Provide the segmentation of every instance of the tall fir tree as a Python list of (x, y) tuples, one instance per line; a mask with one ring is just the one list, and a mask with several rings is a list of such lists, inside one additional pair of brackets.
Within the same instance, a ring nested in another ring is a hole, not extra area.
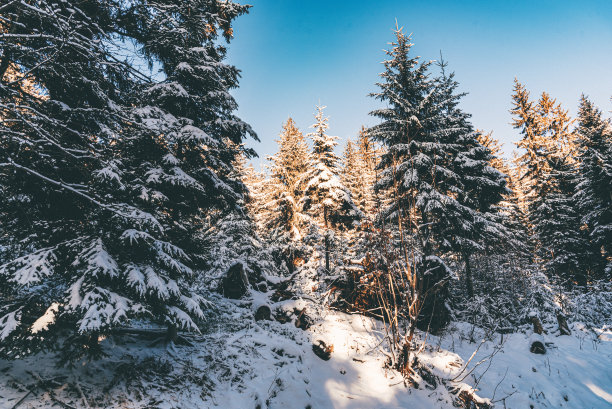
[(277, 259), (283, 260), (290, 273), (294, 272), (296, 260), (303, 258), (305, 249), (302, 240), (309, 227), (310, 219), (303, 211), (300, 202), (302, 195), (301, 181), (310, 163), (310, 152), (304, 137), (291, 117), (284, 123), (278, 141), (278, 152), (274, 155), (268, 157), (268, 176), (262, 184), (262, 188), (260, 192), (260, 207), (258, 211), (262, 234), (270, 243), (274, 243), (274, 251)]
[(457, 107), (462, 94), (456, 92), (457, 84), (452, 75), (442, 74), (441, 78), (429, 79), (429, 63), (422, 63), (408, 54), (412, 46), (409, 38), (400, 30), (396, 30), (396, 40), (389, 51), (384, 71), (381, 75), (380, 91), (371, 95), (388, 104), (387, 108), (376, 110), (371, 114), (382, 119), (382, 123), (369, 129), (370, 135), (384, 144), (386, 148), (379, 165), (382, 171), (376, 186), (378, 190), (389, 189), (394, 195), (392, 203), (383, 210), (383, 216), (395, 223), (399, 230), (413, 239), (418, 253), (411, 261), (412, 274), (420, 281), (421, 294), (415, 295), (424, 299), (419, 320), (421, 326), (436, 330), (444, 326), (449, 319), (446, 303), (450, 270), (444, 261), (446, 254), (451, 251), (462, 255), (466, 263), (468, 293), (473, 294), (469, 266), (469, 255), (481, 247), (485, 237), (482, 232), (502, 229), (489, 215), (492, 206), (499, 202), (505, 190), (504, 176), (487, 163), (492, 159), (490, 151), (478, 142), (477, 135), (469, 121), (469, 116)]
[[(35, 192), (24, 195), (22, 183), (13, 177), (3, 189), (16, 198), (26, 199), (40, 210), (39, 224), (23, 230), (24, 237), (37, 238), (15, 249), (16, 258), (4, 258), (0, 271), (8, 301), (2, 305), (2, 338), (12, 341), (2, 345), (6, 356), (31, 352), (41, 338), (48, 342), (67, 337), (65, 354), (77, 359), (83, 351), (100, 352), (99, 338), (138, 316), (167, 326), (172, 340), (179, 328), (197, 331), (197, 320), (203, 317), (204, 298), (193, 292), (193, 280), (205, 261), (199, 236), (194, 233), (208, 221), (207, 215), (228, 208), (235, 208), (244, 187), (231, 176), (231, 162), (239, 152), (236, 146), (251, 129), (232, 114), (236, 104), (227, 91), (237, 84), (238, 70), (222, 63), (225, 48), (216, 43), (216, 30), (221, 28), (229, 40), (232, 20), (247, 9), (228, 2), (134, 2), (119, 10), (113, 2), (65, 2), (60, 9), (44, 2), (40, 8), (25, 7), (17, 12), (32, 15), (27, 25), (21, 15), (17, 27), (28, 40), (30, 31), (47, 33), (58, 38), (57, 52), (50, 58), (38, 48), (47, 46), (34, 39), (23, 58), (16, 51), (10, 58), (25, 72), (35, 66), (35, 76), (45, 91), (40, 101), (32, 100), (32, 106), (47, 113), (33, 116), (12, 109), (10, 93), (6, 94), (4, 115), (22, 116), (23, 127), (10, 120), (10, 132), (21, 132), (21, 138), (40, 144), (24, 156), (13, 138), (2, 138), (2, 169), (20, 170), (31, 177), (26, 188)], [(160, 61), (166, 79), (155, 83), (131, 66), (121, 63), (104, 47), (116, 33), (135, 41), (152, 63)], [(2, 215), (17, 225), (23, 212), (14, 207)]]
[(585, 233), (581, 228), (580, 216), (573, 197), (576, 188), (575, 179), (576, 175), (574, 166), (567, 158), (552, 156), (547, 157), (549, 164), (548, 169), (543, 179), (536, 181), (535, 185), (539, 195), (536, 201), (537, 205), (530, 214), (533, 221), (535, 235), (540, 244), (538, 257), (543, 261), (543, 267), (551, 276), (566, 280), (570, 280), (582, 286), (586, 286), (590, 275), (592, 254), (588, 240)]
[[(435, 93), (435, 82), (430, 79), (428, 72), (430, 62), (420, 63), (418, 58), (410, 55), (412, 44), (409, 37), (400, 29), (395, 29), (395, 40), (386, 52), (388, 58), (384, 62), (385, 70), (380, 76), (382, 81), (376, 84), (381, 90), (371, 95), (389, 106), (370, 112), (374, 116), (380, 118), (382, 122), (368, 129), (368, 134), (386, 148), (378, 165), (381, 171), (375, 189), (380, 192), (387, 191), (393, 195), (388, 205), (382, 209), (380, 217), (395, 226), (401, 235), (404, 254), (414, 254), (410, 264), (412, 281), (418, 281), (419, 285), (413, 284), (410, 291), (419, 291), (418, 295), (411, 293), (410, 298), (423, 300), (418, 317), (414, 317), (426, 330), (430, 323), (433, 330), (441, 328), (449, 321), (449, 312), (446, 306), (448, 291), (449, 269), (440, 257), (441, 230), (438, 221), (445, 221), (446, 203), (457, 204), (456, 200), (439, 191), (438, 176), (446, 170), (437, 164), (444, 163), (444, 151), (439, 147), (436, 133), (441, 125), (441, 109)], [(413, 237), (417, 252), (409, 252), (407, 241)]]
[[(11, 249), (0, 260), (1, 301), (0, 312), (0, 353), (7, 356), (16, 356), (32, 352), (54, 341), (58, 333), (78, 334), (75, 345), (85, 345), (91, 353), (98, 353), (97, 333), (124, 322), (126, 318), (144, 312), (146, 308), (115, 291), (114, 283), (119, 274), (118, 268), (101, 239), (108, 230), (106, 222), (110, 220), (140, 224), (154, 230), (160, 226), (153, 217), (131, 206), (107, 202), (103, 194), (96, 192), (96, 186), (107, 168), (104, 152), (116, 135), (126, 130), (126, 116), (122, 110), (127, 103), (126, 93), (133, 82), (126, 65), (114, 61), (106, 45), (115, 28), (112, 23), (113, 1), (67, 1), (60, 4), (41, 0), (36, 6), (18, 2), (2, 5), (2, 29), (11, 35), (1, 37), (0, 86), (0, 182), (3, 192), (0, 224), (11, 233), (2, 237), (3, 244)], [(71, 291), (88, 280), (89, 288), (84, 292)]]
[(470, 261), (471, 255), (485, 249), (485, 243), (491, 248), (500, 247), (501, 240), (507, 237), (506, 229), (498, 218), (498, 207), (505, 194), (509, 193), (506, 187), (506, 175), (500, 170), (490, 165), (496, 158), (488, 147), (479, 142), (479, 132), (475, 131), (470, 121), (471, 116), (459, 108), (459, 102), (465, 94), (457, 92), (459, 84), (454, 78), (454, 73), (446, 74), (446, 61), (441, 60), (438, 64), (442, 73), (436, 86), (441, 105), (442, 122), (438, 131), (439, 149), (443, 151), (445, 156), (438, 162), (440, 167), (446, 167), (446, 171), (441, 173), (438, 181), (441, 191), (450, 197), (455, 197), (459, 205), (449, 206), (453, 210), (447, 214), (443, 235), (450, 244), (447, 249), (461, 256), (465, 266), (464, 272), (468, 297), (474, 296), (472, 273)]
[(573, 196), (575, 186), (572, 180), (576, 173), (575, 162), (571, 155), (574, 150), (575, 139), (570, 129), (571, 120), (567, 112), (546, 93), (542, 94), (537, 104), (529, 100), (529, 94), (523, 85), (515, 81), (514, 107), (511, 112), (515, 115), (514, 126), (522, 131), (523, 137), (517, 146), (527, 151), (518, 159), (524, 170), (522, 178), (526, 179), (527, 191), (526, 199), (529, 222), (535, 248), (535, 254), (539, 263), (550, 276), (565, 282), (575, 282), (581, 285), (586, 285), (590, 267), (590, 247), (582, 231)]
[(580, 102), (578, 117), (578, 126), (576, 130), (578, 137), (578, 160), (579, 164), (575, 197), (584, 224), (587, 228), (591, 240), (594, 247), (594, 269), (596, 273), (596, 278), (612, 276), (612, 148), (612, 125), (609, 119), (604, 119), (601, 112), (588, 98), (583, 95)]
[(490, 166), (505, 175), (507, 190), (499, 204), (497, 210), (501, 220), (499, 220), (506, 228), (511, 237), (506, 237), (506, 243), (509, 244), (509, 248), (515, 250), (518, 254), (527, 255), (530, 249), (528, 241), (529, 237), (527, 225), (526, 215), (520, 203), (522, 193), (517, 169), (501, 157), (501, 151), (502, 147), (498, 140), (492, 136), (492, 132), (486, 133), (480, 132), (477, 137), (480, 144), (488, 148), (491, 153), (492, 157), (489, 162)]
[(266, 185), (268, 198), (265, 205), (265, 211), (269, 214), (265, 223), (266, 228), (274, 230), (274, 236), (279, 240), (283, 234), (288, 234), (288, 240), (299, 240), (302, 235), (305, 221), (298, 202), (301, 198), (302, 193), (300, 184), (309, 166), (310, 153), (304, 137), (297, 127), (292, 118), (288, 118), (282, 129), (278, 142), (279, 151), (275, 155), (268, 157), (270, 179)]
[(364, 178), (365, 165), (359, 152), (356, 150), (354, 142), (349, 139), (346, 143), (343, 155), (342, 162), (341, 181), (344, 186), (350, 191), (353, 201), (358, 208), (365, 214), (366, 210), (366, 203), (368, 199), (367, 195), (368, 187)]
[(340, 181), (340, 174), (339, 159), (334, 150), (337, 144), (337, 137), (329, 136), (326, 132), (328, 128), (328, 118), (323, 115), (324, 106), (317, 106), (315, 117), (316, 122), (311, 126), (315, 131), (307, 135), (312, 138), (313, 143), (312, 162), (308, 170), (303, 177), (304, 195), (300, 201), (304, 210), (325, 229), (325, 270), (330, 273), (330, 252), (333, 238), (332, 234), (334, 230), (345, 230), (354, 227), (356, 222), (364, 216), (353, 202), (350, 192)]
[(364, 189), (364, 195), (363, 212), (373, 221), (375, 213), (381, 208), (381, 203), (382, 199), (379, 194), (375, 192), (374, 188), (377, 178), (377, 167), (381, 153), (368, 133), (366, 128), (362, 126), (357, 139), (357, 155), (360, 165), (360, 171), (362, 176)]

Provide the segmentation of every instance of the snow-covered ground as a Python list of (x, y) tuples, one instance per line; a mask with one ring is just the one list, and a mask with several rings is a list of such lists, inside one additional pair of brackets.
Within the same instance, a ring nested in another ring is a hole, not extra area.
[[(91, 407), (228, 408), (280, 408), (286, 409), (323, 408), (452, 408), (454, 396), (448, 391), (454, 387), (476, 390), (476, 394), (500, 408), (571, 408), (580, 409), (612, 407), (612, 330), (587, 331), (574, 324), (572, 336), (545, 335), (542, 340), (548, 344), (547, 353), (542, 355), (529, 353), (529, 347), (535, 336), (522, 334), (495, 334), (482, 343), (483, 331), (462, 323), (455, 323), (443, 337), (427, 337), (427, 346), (418, 357), (439, 378), (435, 385), (421, 380), (418, 388), (407, 388), (399, 374), (384, 368), (385, 356), (379, 348), (382, 337), (380, 325), (370, 318), (321, 309), (306, 301), (284, 301), (273, 307), (291, 312), (304, 309), (316, 322), (306, 331), (296, 328), (293, 322), (253, 321), (252, 307), (224, 301), (216, 317), (203, 336), (193, 337), (194, 347), (150, 347), (140, 340), (105, 340), (111, 356), (104, 360), (73, 368), (56, 368), (52, 355), (40, 355), (13, 362), (0, 361), (0, 408), (11, 408), (26, 395), (17, 408), (39, 408), (66, 405), (73, 407)], [(326, 361), (313, 354), (312, 345), (319, 340), (334, 348), (330, 359)]]

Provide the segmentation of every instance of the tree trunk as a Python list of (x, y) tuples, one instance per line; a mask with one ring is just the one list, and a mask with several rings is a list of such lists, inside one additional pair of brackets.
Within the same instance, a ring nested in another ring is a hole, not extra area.
[(561, 335), (571, 335), (571, 332), (568, 325), (567, 320), (564, 314), (560, 312), (557, 312), (556, 316), (557, 318), (559, 329)]
[(330, 262), (329, 258), (330, 254), (330, 247), (329, 238), (328, 231), (329, 233), (328, 226), (327, 208), (328, 207), (324, 206), (324, 212), (325, 234), (325, 267), (327, 272), (329, 273), (330, 269)]
[(169, 324), (167, 329), (166, 338), (166, 342), (169, 343), (174, 342), (177, 340), (178, 336), (178, 330), (177, 326), (173, 324)]
[(463, 257), (465, 262), (465, 272), (466, 276), (467, 292), (469, 298), (473, 298), (474, 294), (473, 284), (472, 279), (472, 273), (470, 265), (470, 255), (464, 253)]
[(534, 315), (530, 317), (531, 320), (533, 325), (533, 329), (535, 333), (540, 335), (544, 333), (543, 327), (541, 323), (541, 322), (537, 316)]

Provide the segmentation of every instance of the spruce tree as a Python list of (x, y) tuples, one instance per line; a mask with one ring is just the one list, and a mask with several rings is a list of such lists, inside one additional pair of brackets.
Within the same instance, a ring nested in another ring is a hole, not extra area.
[(268, 215), (265, 225), (268, 229), (275, 231), (274, 236), (278, 238), (287, 233), (290, 240), (297, 240), (301, 238), (304, 222), (300, 207), (298, 203), (302, 195), (300, 184), (309, 165), (310, 154), (304, 137), (295, 124), (292, 118), (289, 118), (283, 126), (278, 142), (279, 151), (275, 155), (268, 157), (270, 179), (266, 186), (268, 187), (265, 209)]
[(308, 227), (309, 217), (303, 213), (300, 202), (302, 195), (301, 181), (309, 165), (310, 155), (308, 146), (302, 133), (291, 117), (284, 123), (278, 141), (278, 152), (274, 155), (268, 157), (268, 177), (262, 184), (262, 189), (260, 193), (260, 203), (259, 216), (262, 234), (270, 243), (274, 243), (274, 248), (278, 258), (283, 259), (290, 273), (293, 273), (296, 259), (303, 257), (304, 249), (302, 239)]
[(538, 192), (538, 196), (531, 214), (534, 226), (534, 233), (537, 239), (541, 244), (538, 254), (546, 271), (552, 276), (565, 280), (571, 280), (582, 286), (586, 286), (589, 273), (591, 255), (589, 249), (589, 245), (584, 233), (580, 228), (580, 216), (572, 196), (575, 191), (575, 169), (567, 158), (551, 156), (547, 157), (549, 162), (549, 171), (545, 174), (544, 179), (536, 181), (535, 186)]
[(350, 192), (340, 181), (339, 157), (334, 153), (337, 137), (330, 136), (325, 132), (328, 128), (328, 118), (323, 115), (324, 106), (318, 106), (315, 115), (316, 122), (311, 126), (315, 131), (309, 134), (313, 142), (312, 162), (307, 172), (303, 177), (304, 195), (301, 200), (301, 204), (304, 210), (325, 229), (325, 270), (330, 273), (330, 251), (333, 237), (331, 233), (335, 230), (345, 230), (354, 227), (356, 222), (364, 216), (353, 202)]
[[(395, 32), (396, 39), (386, 52), (388, 59), (384, 62), (385, 70), (380, 76), (382, 81), (376, 84), (381, 90), (371, 95), (389, 106), (370, 112), (383, 122), (368, 129), (368, 134), (386, 148), (380, 159), (379, 167), (381, 171), (375, 189), (380, 192), (387, 191), (393, 194), (389, 204), (381, 210), (380, 217), (394, 225), (400, 233), (403, 254), (415, 254), (410, 261), (411, 274), (420, 284), (411, 286), (412, 290), (417, 289), (420, 293), (410, 295), (411, 299), (423, 299), (417, 320), (423, 329), (427, 329), (430, 323), (434, 331), (446, 325), (449, 319), (449, 312), (446, 307), (448, 291), (449, 269), (442, 259), (440, 246), (445, 239), (439, 235), (442, 231), (440, 224), (446, 222), (447, 204), (459, 204), (440, 189), (439, 177), (446, 169), (436, 164), (445, 163), (444, 150), (439, 144), (439, 130), (442, 123), (440, 103), (435, 93), (435, 82), (429, 78), (428, 69), (431, 62), (419, 63), (419, 58), (410, 56), (412, 44), (409, 37), (398, 28)], [(408, 240), (416, 245), (416, 252), (408, 251)]]
[[(430, 63), (419, 63), (418, 58), (410, 57), (411, 39), (398, 29), (393, 48), (387, 52), (389, 58), (385, 63), (385, 71), (381, 76), (385, 82), (378, 84), (382, 91), (372, 95), (388, 104), (387, 108), (377, 110), (371, 113), (382, 119), (382, 123), (369, 129), (369, 133), (387, 147), (380, 161), (381, 176), (376, 185), (377, 190), (389, 189), (394, 195), (392, 203), (383, 210), (383, 215), (416, 243), (417, 255), (411, 262), (414, 274), (418, 279), (424, 300), (419, 320), (421, 327), (442, 328), (449, 320), (445, 304), (450, 270), (443, 259), (449, 254), (457, 253), (465, 260), (468, 295), (473, 295), (469, 257), (473, 252), (482, 248), (484, 240), (492, 237), (499, 238), (503, 228), (491, 215), (492, 210), (506, 192), (504, 175), (489, 165), (492, 156), (489, 150), (478, 142), (477, 135), (469, 121), (470, 116), (457, 107), (462, 94), (455, 92), (458, 85), (453, 76), (444, 72), (445, 63), (441, 63), (442, 77), (430, 79), (428, 71)], [(408, 241), (406, 237), (401, 241), (404, 247)]]
[[(509, 248), (515, 250), (519, 254), (527, 254), (529, 249), (528, 240), (529, 236), (527, 228), (527, 222), (525, 213), (520, 204), (521, 192), (518, 170), (501, 157), (501, 145), (498, 140), (493, 137), (491, 132), (487, 133), (479, 133), (477, 137), (480, 144), (488, 148), (491, 153), (492, 157), (489, 162), (489, 165), (505, 176), (507, 189), (497, 207), (497, 220), (505, 226), (509, 235), (505, 237), (505, 241), (509, 246)], [(497, 249), (500, 250), (505, 246), (498, 246)]]
[[(203, 317), (204, 298), (194, 292), (193, 281), (206, 260), (200, 235), (194, 233), (207, 224), (209, 214), (230, 208), (239, 210), (244, 185), (231, 175), (231, 163), (239, 152), (238, 145), (250, 128), (232, 114), (236, 104), (227, 91), (237, 85), (238, 70), (222, 63), (225, 49), (214, 41), (219, 28), (229, 37), (231, 20), (247, 9), (231, 3), (179, 2), (133, 2), (123, 9), (113, 9), (113, 2), (62, 3), (61, 9), (45, 3), (41, 9), (25, 7), (19, 13), (34, 14), (31, 20), (20, 19), (15, 29), (23, 31), (31, 46), (22, 58), (16, 50), (11, 57), (23, 72), (36, 65), (36, 79), (44, 90), (39, 99), (31, 99), (32, 108), (45, 114), (31, 116), (13, 108), (16, 92), (2, 93), (3, 117), (21, 118), (2, 122), (2, 171), (24, 172), (28, 178), (10, 176), (2, 190), (9, 193), (7, 201), (28, 200), (38, 223), (20, 230), (23, 237), (12, 237), (12, 243), (22, 243), (3, 259), (0, 269), (6, 303), (2, 304), (2, 337), (8, 340), (1, 351), (9, 356), (32, 352), (40, 337), (48, 343), (67, 336), (64, 354), (77, 359), (82, 352), (100, 353), (99, 336), (111, 333), (116, 326), (124, 325), (137, 316), (168, 326), (170, 339), (175, 338), (177, 329), (197, 330), (197, 320)], [(151, 62), (160, 61), (166, 79), (155, 83), (132, 67), (121, 63), (103, 47), (113, 31), (134, 40)], [(29, 32), (57, 34), (59, 47), (67, 48), (50, 58), (36, 47), (46, 47)], [(1, 215), (8, 223), (21, 224), (30, 217), (14, 205)], [(33, 149), (24, 153), (11, 133), (29, 142)], [(112, 14), (119, 26), (110, 23)]]
[(578, 137), (579, 164), (575, 197), (579, 209), (582, 216), (581, 220), (587, 227), (590, 239), (595, 248), (593, 262), (598, 277), (605, 275), (609, 278), (612, 274), (612, 196), (611, 192), (612, 180), (612, 125), (608, 119), (604, 119), (600, 110), (586, 97), (582, 96), (580, 103), (578, 115), (578, 126), (576, 130)]
[(366, 128), (362, 126), (358, 136), (356, 155), (363, 186), (363, 195), (364, 197), (362, 210), (372, 221), (376, 212), (381, 206), (382, 197), (373, 190), (377, 179), (377, 166), (380, 154), (380, 150), (375, 146), (374, 142), (368, 133)]
[(448, 220), (443, 235), (450, 243), (450, 250), (460, 255), (465, 264), (465, 274), (468, 297), (472, 297), (474, 293), (470, 258), (473, 253), (484, 250), (484, 244), (488, 243), (489, 247), (495, 247), (493, 243), (499, 244), (507, 233), (497, 216), (499, 204), (505, 194), (509, 193), (506, 187), (506, 175), (489, 164), (496, 159), (490, 149), (479, 142), (479, 132), (475, 131), (469, 120), (471, 115), (464, 112), (458, 106), (461, 99), (465, 94), (457, 93), (458, 83), (454, 78), (454, 73), (446, 74), (446, 64), (443, 60), (439, 62), (442, 76), (438, 79), (437, 90), (442, 108), (442, 125), (439, 132), (440, 147), (446, 154), (448, 163), (440, 162), (438, 166), (445, 167), (449, 170), (442, 174), (438, 182), (449, 196), (455, 196), (460, 206), (454, 206), (454, 211), (445, 216)]
[(367, 197), (367, 187), (363, 172), (366, 169), (359, 153), (355, 148), (355, 144), (349, 139), (346, 143), (343, 155), (342, 162), (341, 183), (350, 191), (353, 201), (358, 208), (365, 214)]
[(585, 286), (589, 274), (591, 253), (589, 244), (584, 235), (573, 197), (575, 186), (573, 179), (576, 173), (575, 161), (572, 157), (574, 138), (570, 128), (571, 120), (565, 110), (544, 92), (536, 105), (529, 100), (529, 94), (521, 84), (516, 81), (513, 111), (515, 128), (521, 129), (523, 137), (517, 145), (527, 151), (518, 159), (525, 170), (523, 176), (527, 181), (527, 193), (526, 198), (529, 222), (533, 237), (538, 262), (549, 275), (566, 283), (573, 282)]
[(114, 137), (129, 128), (122, 108), (127, 104), (126, 92), (132, 83), (127, 66), (114, 60), (105, 46), (114, 29), (112, 22), (113, 3), (105, 1), (67, 1), (60, 3), (41, 1), (35, 6), (17, 1), (2, 6), (2, 29), (11, 35), (1, 36), (0, 87), (0, 182), (2, 189), (0, 224), (11, 234), (3, 235), (1, 244), (9, 248), (0, 261), (1, 300), (0, 311), (1, 354), (11, 356), (26, 354), (54, 341), (58, 333), (79, 334), (74, 346), (85, 345), (92, 354), (100, 352), (97, 347), (98, 333), (125, 322), (126, 318), (145, 312), (146, 308), (114, 290), (114, 282), (120, 272), (101, 236), (108, 232), (105, 220), (140, 224), (154, 230), (160, 226), (154, 217), (126, 204), (113, 203), (96, 190), (98, 182), (109, 175), (104, 153)]

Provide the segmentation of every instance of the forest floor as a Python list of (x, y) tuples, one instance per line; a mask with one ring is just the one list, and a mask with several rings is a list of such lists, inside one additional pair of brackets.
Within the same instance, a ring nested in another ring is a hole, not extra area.
[[(107, 408), (281, 408), (285, 409), (326, 408), (453, 408), (459, 391), (465, 390), (481, 397), (478, 402), (491, 404), (497, 408), (571, 408), (580, 409), (612, 407), (612, 328), (590, 332), (573, 323), (571, 336), (556, 336), (552, 331), (542, 337), (522, 333), (506, 334), (489, 333), (465, 323), (453, 323), (441, 337), (429, 336), (418, 360), (431, 376), (414, 378), (418, 386), (406, 387), (402, 377), (396, 372), (385, 368), (386, 355), (381, 351), (382, 328), (377, 321), (356, 314), (351, 315), (325, 309), (306, 301), (283, 301), (272, 306), (275, 311), (285, 310), (289, 314), (304, 310), (313, 322), (307, 330), (298, 329), (293, 322), (254, 321), (252, 304), (219, 299), (215, 316), (201, 335), (188, 337), (194, 346), (149, 346), (150, 342), (132, 337), (112, 337), (103, 341), (108, 358), (71, 368), (57, 367), (55, 356), (49, 352), (14, 361), (0, 361), (0, 408), (96, 407)], [(312, 346), (320, 341), (333, 348), (329, 361), (315, 355)], [(547, 345), (546, 355), (529, 353), (531, 342), (537, 338)]]

